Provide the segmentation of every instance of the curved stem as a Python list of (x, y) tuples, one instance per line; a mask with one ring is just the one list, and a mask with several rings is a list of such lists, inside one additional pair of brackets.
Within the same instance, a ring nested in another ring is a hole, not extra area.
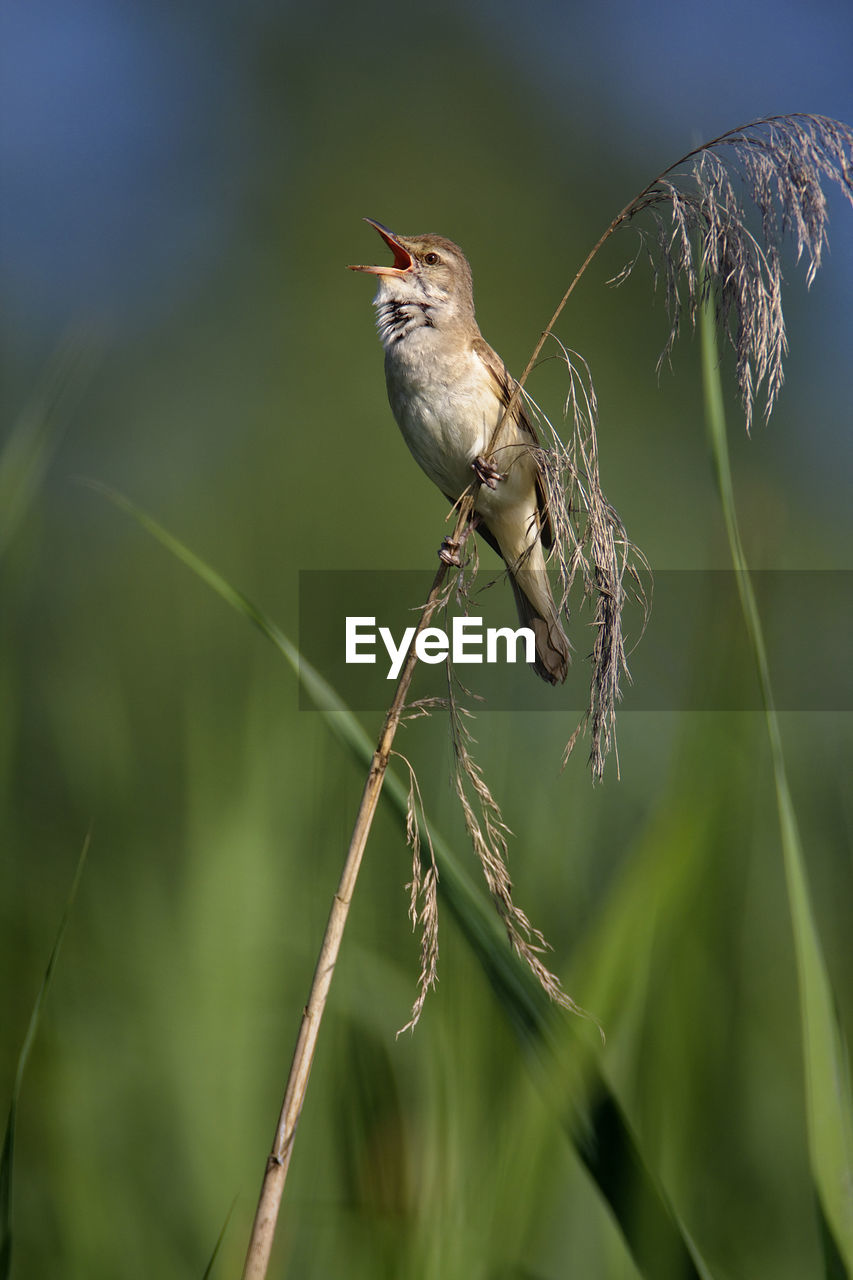
[[(417, 660), (415, 642), (420, 631), (427, 626), (439, 605), (447, 566), (440, 563), (409, 650), (371, 762), (342, 872), (332, 903), (306, 1006), (303, 1013), (271, 1153), (268, 1158), (243, 1272), (243, 1280), (262, 1280), (266, 1276), (282, 1196), (297, 1128), (313, 1063), (317, 1040), (365, 847), (386, 773), (393, 743)], [(471, 512), (464, 501), (457, 520), (455, 538), (460, 537)]]

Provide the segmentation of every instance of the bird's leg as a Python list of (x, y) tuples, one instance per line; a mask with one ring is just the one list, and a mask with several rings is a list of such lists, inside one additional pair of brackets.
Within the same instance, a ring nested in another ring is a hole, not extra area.
[(457, 541), (449, 536), (444, 539), (438, 552), (439, 559), (444, 563), (452, 567), (461, 567), (462, 562), (460, 553), (471, 532), (475, 530), (480, 521), (480, 515), (475, 511)]
[(479, 481), (484, 485), (493, 490), (496, 489), (498, 480), (504, 478), (503, 474), (488, 460), (483, 456), (479, 454), (472, 462), (472, 468)]

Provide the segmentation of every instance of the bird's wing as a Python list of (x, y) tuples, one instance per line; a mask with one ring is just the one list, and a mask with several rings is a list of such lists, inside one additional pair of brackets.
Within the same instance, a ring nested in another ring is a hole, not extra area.
[[(474, 339), (474, 351), (481, 358), (495, 381), (502, 404), (507, 405), (517, 385), (515, 380), (500, 357), (488, 343), (481, 336)], [(539, 512), (541, 542), (546, 549), (550, 549), (553, 539), (545, 489), (541, 468), (537, 467), (536, 485), (537, 491), (537, 504)], [(525, 412), (523, 400), (520, 396), (512, 413), (522, 435), (528, 436), (533, 444), (540, 446), (539, 438), (535, 428)]]
[[(486, 366), (496, 384), (503, 406), (507, 404), (516, 387), (517, 383), (498, 354), (494, 350), (481, 336), (474, 340), (474, 350)], [(530, 436), (534, 443), (539, 444), (538, 434), (524, 411), (523, 399), (520, 398), (515, 407), (513, 415), (522, 433)]]

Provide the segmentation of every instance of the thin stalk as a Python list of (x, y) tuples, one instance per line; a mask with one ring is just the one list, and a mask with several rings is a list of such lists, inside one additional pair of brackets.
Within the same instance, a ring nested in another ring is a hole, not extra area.
[(823, 1218), (836, 1248), (853, 1275), (853, 1109), (845, 1050), (836, 1019), (834, 1000), (812, 908), (799, 829), (789, 784), (760, 616), (739, 531), (732, 481), (719, 370), (713, 302), (707, 301), (701, 313), (702, 360), (706, 420), (730, 550), (745, 624), (754, 653), (765, 714), (775, 786), (781, 839), (796, 958), (806, 1084), (806, 1109), (811, 1169)]
[[(262, 1280), (266, 1276), (282, 1197), (297, 1127), (303, 1106), (320, 1028), (364, 851), (383, 784), (393, 743), (417, 660), (415, 645), (418, 634), (430, 621), (440, 603), (447, 565), (442, 562), (437, 571), (413, 638), (371, 762), (340, 880), (333, 899), (307, 1003), (304, 1009), (280, 1115), (261, 1190), (243, 1272), (243, 1280)], [(454, 539), (458, 540), (468, 521), (467, 507), (464, 503), (458, 517)]]

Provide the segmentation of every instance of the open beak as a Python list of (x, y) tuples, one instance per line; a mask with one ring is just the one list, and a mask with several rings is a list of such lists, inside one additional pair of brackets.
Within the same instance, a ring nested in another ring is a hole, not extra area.
[(413, 265), (413, 258), (397, 237), (387, 228), (373, 219), (365, 218), (364, 220), (373, 226), (392, 251), (394, 256), (393, 266), (352, 265), (348, 269), (380, 275), (401, 277), (411, 270)]

